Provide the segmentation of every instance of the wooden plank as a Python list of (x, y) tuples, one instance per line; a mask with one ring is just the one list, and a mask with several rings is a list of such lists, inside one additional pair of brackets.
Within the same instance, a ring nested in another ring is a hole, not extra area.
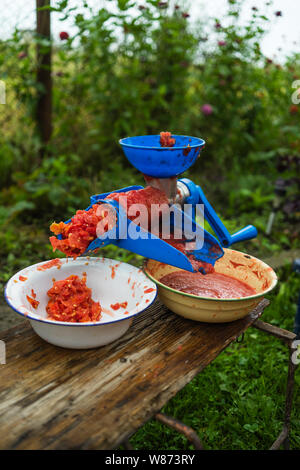
[(23, 317), (12, 310), (4, 300), (0, 299), (0, 333), (3, 331), (13, 327), (23, 322), (24, 321)]
[(51, 346), (35, 335), (28, 324), (23, 323), (0, 336), (6, 342), (7, 354), (7, 364), (0, 367), (0, 449), (108, 449), (116, 447), (156, 413), (172, 397), (257, 319), (269, 302), (264, 299), (255, 310), (244, 319), (225, 324), (207, 324), (190, 321), (175, 315), (162, 306), (158, 301), (144, 313), (135, 319), (134, 324), (123, 337), (111, 344), (101, 348), (87, 351), (69, 350)]
[(290, 343), (296, 339), (296, 334), (282, 328), (280, 328), (276, 326), (269, 323), (266, 323), (260, 320), (256, 320), (252, 327), (254, 327), (265, 332), (274, 336), (288, 343)]

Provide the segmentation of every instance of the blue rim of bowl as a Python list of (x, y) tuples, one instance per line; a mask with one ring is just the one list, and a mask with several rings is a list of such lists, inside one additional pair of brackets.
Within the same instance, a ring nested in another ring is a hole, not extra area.
[[(142, 313), (148, 309), (152, 305), (156, 299), (158, 294), (158, 289), (156, 284), (153, 280), (152, 282), (155, 288), (155, 294), (152, 300), (147, 305), (144, 309), (137, 312), (133, 314), (126, 315), (126, 317), (118, 319), (118, 320), (101, 323), (101, 321), (97, 322), (84, 322), (80, 323), (64, 322), (57, 321), (40, 318), (33, 317), (29, 314), (22, 313), (22, 312), (15, 308), (9, 300), (6, 291), (7, 291), (7, 287), (12, 278), (6, 283), (4, 290), (4, 296), (6, 301), (10, 308), (20, 315), (27, 319), (40, 322), (45, 323), (52, 325), (78, 327), (82, 326), (87, 327), (98, 326), (102, 326), (120, 322), (120, 321), (124, 321), (134, 317)], [(140, 269), (133, 266), (126, 263), (122, 262), (123, 264), (127, 264), (132, 267), (138, 269)], [(17, 272), (13, 277), (23, 271), (23, 270)], [(144, 271), (142, 271), (144, 275), (146, 275)], [(36, 263), (37, 265), (42, 263)], [(109, 259), (108, 257), (104, 259)]]
[[(119, 140), (119, 144), (125, 147), (132, 148), (158, 150), (162, 151), (166, 149), (178, 150), (182, 150), (186, 149), (188, 145), (168, 147), (148, 146), (136, 145), (132, 144), (124, 143), (124, 141), (130, 138), (155, 137), (159, 137), (159, 134), (156, 134), (152, 135), (147, 135), (137, 136), (127, 137), (120, 139)], [(196, 144), (190, 145), (191, 149), (204, 146), (206, 142), (203, 139), (196, 137), (184, 135), (180, 135), (172, 134), (172, 137), (176, 138), (177, 137), (183, 137), (197, 139), (199, 142)]]

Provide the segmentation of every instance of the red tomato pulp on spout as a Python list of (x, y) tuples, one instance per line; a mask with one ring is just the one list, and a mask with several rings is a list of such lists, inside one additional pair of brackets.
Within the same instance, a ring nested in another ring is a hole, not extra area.
[[(75, 258), (84, 253), (89, 245), (97, 236), (96, 232), (98, 223), (105, 217), (105, 209), (103, 204), (103, 211), (99, 210), (99, 204), (94, 204), (88, 211), (82, 210), (78, 210), (71, 220), (70, 224), (65, 224), (64, 222), (54, 223), (50, 226), (50, 230), (56, 235), (62, 235), (62, 239), (58, 239), (55, 235), (49, 238), (54, 251), (57, 249), (69, 256)], [(165, 194), (158, 189), (149, 186), (143, 189), (130, 191), (126, 192), (112, 193), (104, 199), (118, 201), (128, 213), (134, 204), (137, 204), (136, 211), (127, 217), (133, 221), (139, 214), (138, 205), (143, 205), (140, 210), (141, 214), (140, 222), (141, 226), (148, 227), (149, 219), (151, 215), (151, 205), (155, 204), (159, 206), (164, 205), (168, 205), (168, 200)], [(105, 226), (103, 231), (107, 231), (109, 227)]]
[[(97, 225), (105, 216), (104, 212), (99, 211), (99, 204), (94, 204), (88, 211), (78, 210), (72, 218), (70, 224), (61, 223), (54, 223), (50, 226), (50, 230), (56, 235), (61, 234), (63, 239), (59, 239), (54, 236), (50, 237), (50, 241), (54, 251), (57, 249), (69, 256), (75, 258), (84, 253), (91, 242), (97, 238)], [(138, 223), (147, 230), (151, 220), (151, 206), (155, 204), (159, 217), (168, 206), (168, 199), (164, 192), (151, 186), (142, 189), (125, 192), (111, 193), (104, 199), (117, 201), (123, 208), (127, 214), (130, 220), (134, 220), (138, 217)], [(185, 245), (183, 240), (176, 240), (172, 238), (163, 240), (186, 255), (190, 260), (193, 267), (196, 271), (203, 268), (207, 274), (215, 270), (212, 265), (198, 260), (185, 249)], [(109, 227), (106, 224), (103, 231), (107, 231)], [(131, 212), (133, 206), (135, 210)]]

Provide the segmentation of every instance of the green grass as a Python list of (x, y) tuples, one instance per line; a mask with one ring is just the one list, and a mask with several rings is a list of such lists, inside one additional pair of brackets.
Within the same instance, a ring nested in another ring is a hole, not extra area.
[[(283, 419), (288, 360), (288, 351), (286, 346), (279, 340), (251, 327), (246, 333), (243, 343), (234, 343), (221, 354), (216, 360), (185, 387), (164, 407), (162, 411), (182, 421), (195, 429), (202, 440), (206, 449), (247, 449), (252, 450), (269, 448), (281, 430)], [(281, 282), (275, 293), (269, 296), (271, 303), (263, 315), (263, 320), (292, 331), (300, 282), (299, 275), (292, 273), (289, 266), (280, 271)], [(184, 437), (155, 420), (151, 420), (131, 438), (132, 445), (137, 449), (179, 450), (192, 448)], [(292, 418), (291, 449), (300, 449), (300, 398), (299, 394), (300, 378), (299, 371), (296, 371), (296, 379)]]

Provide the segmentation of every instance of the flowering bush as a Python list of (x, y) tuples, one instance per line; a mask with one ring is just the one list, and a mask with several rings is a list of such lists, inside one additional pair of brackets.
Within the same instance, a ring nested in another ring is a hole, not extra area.
[[(269, 7), (249, 7), (251, 14), (248, 24), (241, 26), (239, 19), (243, 2), (239, 0), (229, 2), (227, 18), (207, 18), (195, 28), (190, 13), (179, 4), (172, 6), (167, 2), (145, 0), (135, 9), (129, 0), (112, 0), (91, 15), (88, 8), (75, 12), (66, 1), (58, 0), (56, 7), (66, 17), (73, 18), (76, 29), (70, 35), (65, 29), (60, 32), (58, 41), (53, 43), (53, 135), (48, 147), (48, 156), (41, 165), (39, 153), (41, 143), (36, 131), (35, 116), (37, 94), (42, 91), (36, 80), (36, 45), (47, 51), (47, 41), (32, 34), (27, 38), (22, 31), (16, 31), (11, 40), (0, 43), (0, 64), (7, 76), (8, 102), (1, 117), (0, 154), (0, 203), (17, 203), (23, 199), (44, 213), (56, 213), (67, 205), (71, 210), (91, 192), (101, 191), (102, 187), (114, 189), (121, 178), (115, 176), (115, 181), (106, 182), (107, 166), (122, 153), (117, 142), (122, 136), (149, 133), (158, 133), (163, 130), (204, 137), (207, 145), (193, 171), (193, 178), (198, 170), (204, 180), (217, 179), (220, 183), (227, 180), (231, 192), (231, 181), (235, 181), (234, 191), (249, 173), (255, 175), (268, 174), (270, 179), (276, 179), (276, 160), (279, 155), (300, 153), (300, 143), (298, 135), (299, 107), (291, 102), (292, 82), (299, 77), (299, 54), (289, 58), (285, 64), (280, 65), (273, 59), (264, 57), (259, 45), (270, 21), (281, 21), (280, 15)], [(263, 185), (262, 192), (271, 190), (268, 183)], [(121, 168), (129, 164), (123, 159)], [(133, 182), (142, 177), (132, 176)], [(34, 216), (34, 209), (29, 209)]]
[(61, 32), (60, 32), (59, 36), (61, 40), (67, 40), (69, 39), (69, 35), (68, 32), (63, 31)]

